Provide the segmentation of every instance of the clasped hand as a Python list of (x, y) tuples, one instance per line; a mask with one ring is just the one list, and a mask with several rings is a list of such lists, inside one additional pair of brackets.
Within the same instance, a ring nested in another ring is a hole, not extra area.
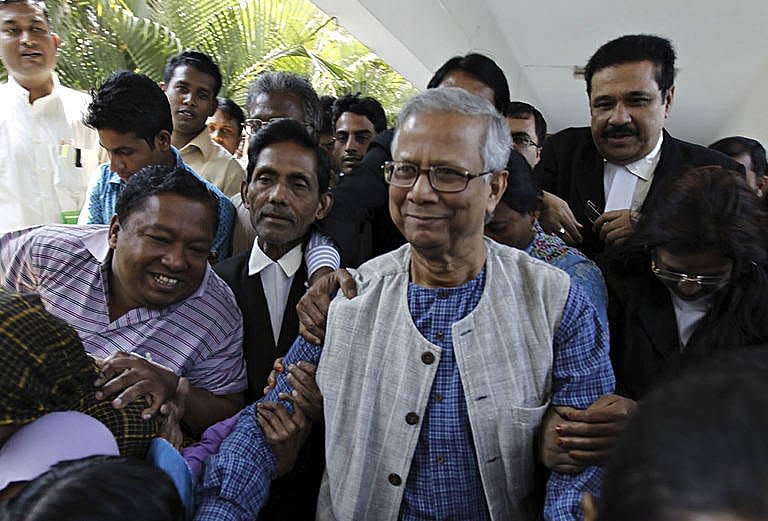
[(116, 395), (111, 404), (116, 408), (121, 408), (141, 397), (147, 400), (150, 406), (142, 411), (142, 418), (148, 419), (157, 414), (164, 403), (174, 397), (179, 381), (179, 377), (173, 373), (170, 369), (135, 354), (116, 352), (99, 363), (101, 374), (93, 384), (100, 388), (96, 393), (96, 399), (103, 399)]

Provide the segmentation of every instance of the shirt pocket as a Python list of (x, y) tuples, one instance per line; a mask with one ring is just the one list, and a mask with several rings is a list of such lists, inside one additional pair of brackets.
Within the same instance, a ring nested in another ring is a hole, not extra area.
[(79, 211), (84, 203), (88, 180), (88, 175), (83, 165), (84, 156), (82, 147), (71, 140), (63, 140), (52, 146), (50, 151), (55, 166), (53, 174), (53, 182), (61, 210), (67, 212)]
[(535, 407), (520, 407), (510, 406), (504, 415), (505, 419), (503, 429), (500, 433), (502, 452), (508, 460), (510, 466), (508, 472), (513, 472), (512, 486), (513, 494), (519, 499), (525, 498), (532, 494), (535, 486), (536, 446), (537, 436), (544, 416), (550, 404), (548, 399), (545, 404)]

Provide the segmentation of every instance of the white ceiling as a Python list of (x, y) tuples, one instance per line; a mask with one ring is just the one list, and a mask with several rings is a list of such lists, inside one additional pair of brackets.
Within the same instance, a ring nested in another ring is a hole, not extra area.
[(723, 136), (738, 134), (751, 136), (768, 145), (768, 2), (764, 0), (647, 0), (643, 2), (613, 2), (593, 0), (473, 0), (313, 0), (318, 7), (331, 16), (418, 87), (424, 88), (432, 73), (449, 57), (475, 51), (491, 56), (506, 72), (513, 99), (528, 101), (543, 111), (552, 132), (568, 127), (588, 125), (588, 108), (584, 82), (573, 78), (573, 65), (583, 65), (600, 45), (622, 34), (651, 33), (671, 39), (678, 53), (675, 103), (666, 127), (675, 136), (706, 145)]

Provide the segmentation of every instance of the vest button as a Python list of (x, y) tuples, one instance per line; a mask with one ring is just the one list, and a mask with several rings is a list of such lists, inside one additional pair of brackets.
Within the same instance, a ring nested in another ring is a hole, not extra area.
[(421, 359), (424, 364), (429, 365), (433, 363), (435, 359), (435, 357), (433, 353), (429, 352), (425, 352), (421, 355)]
[(396, 473), (392, 473), (388, 475), (388, 482), (394, 486), (399, 486), (402, 484), (402, 480), (400, 476)]
[(413, 412), (411, 412), (406, 415), (405, 419), (406, 423), (410, 425), (414, 425), (418, 423), (419, 419), (419, 415)]

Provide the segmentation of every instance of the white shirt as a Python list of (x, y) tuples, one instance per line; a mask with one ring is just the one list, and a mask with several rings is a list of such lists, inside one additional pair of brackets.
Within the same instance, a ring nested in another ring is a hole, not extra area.
[(708, 295), (694, 300), (685, 300), (680, 298), (673, 292), (667, 288), (670, 294), (675, 313), (681, 352), (683, 351), (699, 323), (707, 314), (712, 304), (712, 295)]
[(262, 284), (269, 311), (271, 324), (275, 342), (279, 339), (284, 312), (293, 279), (302, 262), (302, 245), (298, 244), (275, 262), (263, 252), (259, 245), (257, 237), (253, 244), (249, 260), (248, 269), (249, 276), (260, 274)]
[(200, 175), (218, 187), (228, 198), (240, 193), (241, 184), (245, 179), (245, 172), (236, 158), (220, 145), (212, 140), (206, 127), (193, 139), (183, 147), (179, 151), (184, 162)]
[(29, 93), (10, 76), (7, 83), (0, 85), (0, 217), (0, 233), (35, 225), (63, 222), (62, 212), (74, 212), (75, 220), (84, 203), (90, 176), (97, 177), (99, 161), (99, 145), (97, 132), (85, 126), (82, 120), (91, 98), (88, 94), (61, 86), (57, 76), (53, 74), (53, 91), (29, 104)]
[(606, 161), (604, 165), (604, 190), (606, 203), (604, 211), (627, 209), (638, 211), (641, 207), (646, 197), (653, 179), (653, 175), (660, 158), (660, 151), (663, 138), (662, 132), (655, 146), (649, 154), (634, 162), (624, 165), (620, 165)]

